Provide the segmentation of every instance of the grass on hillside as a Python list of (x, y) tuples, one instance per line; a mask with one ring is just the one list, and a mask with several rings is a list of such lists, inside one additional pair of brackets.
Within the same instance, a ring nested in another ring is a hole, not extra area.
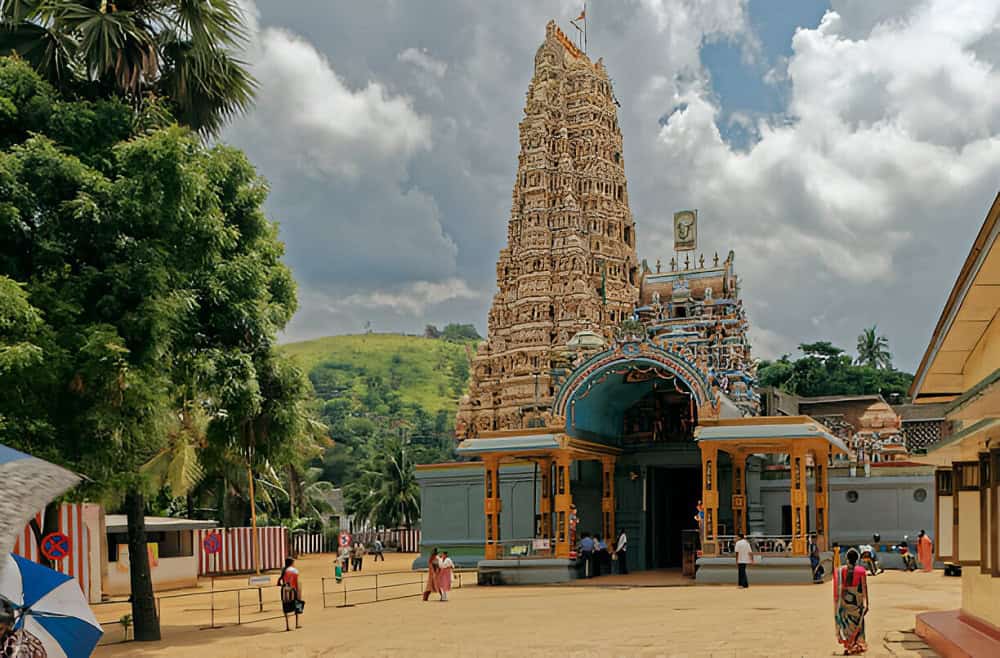
[(442, 409), (454, 413), (458, 398), (452, 389), (452, 371), (455, 360), (466, 360), (466, 345), (472, 350), (474, 341), (463, 343), (407, 335), (371, 333), (367, 334), (333, 336), (282, 345), (281, 349), (292, 357), (305, 372), (309, 373), (317, 366), (328, 364), (351, 367), (382, 378), (387, 382), (396, 381), (396, 388), (403, 401), (416, 403), (432, 414)]

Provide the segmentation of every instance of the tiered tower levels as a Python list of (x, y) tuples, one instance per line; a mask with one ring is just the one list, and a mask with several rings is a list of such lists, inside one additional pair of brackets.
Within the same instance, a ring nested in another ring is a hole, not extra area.
[(579, 331), (592, 331), (611, 341), (615, 325), (631, 316), (639, 295), (640, 274), (635, 247), (635, 229), (629, 205), (621, 136), (612, 87), (602, 61), (593, 62), (551, 21), (546, 28), (546, 39), (536, 53), (534, 74), (528, 90), (524, 117), (519, 126), (520, 151), (513, 189), (507, 248), (502, 249), (496, 266), (498, 287), (488, 319), (488, 337), (473, 360), (470, 392), (461, 402), (455, 430), (461, 435), (547, 423), (555, 388), (550, 366), (552, 354), (560, 351)]

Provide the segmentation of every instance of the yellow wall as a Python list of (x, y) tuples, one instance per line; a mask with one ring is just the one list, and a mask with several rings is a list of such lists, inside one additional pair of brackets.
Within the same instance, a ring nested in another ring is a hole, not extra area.
[(954, 519), (953, 500), (953, 496), (938, 496), (938, 517), (937, 536), (931, 538), (936, 542), (938, 547), (937, 554), (943, 556), (953, 556), (953, 523)]
[(1000, 578), (994, 578), (990, 575), (981, 573), (978, 567), (964, 567), (962, 578), (962, 611), (995, 625), (1000, 628)]
[(979, 500), (980, 496), (978, 491), (959, 491), (959, 539), (958, 543), (959, 553), (958, 560), (963, 561), (979, 561), (981, 551), (980, 542), (980, 513)]
[(1000, 321), (997, 316), (993, 319), (967, 360), (963, 373), (963, 380), (964, 390), (970, 389), (1000, 367)]

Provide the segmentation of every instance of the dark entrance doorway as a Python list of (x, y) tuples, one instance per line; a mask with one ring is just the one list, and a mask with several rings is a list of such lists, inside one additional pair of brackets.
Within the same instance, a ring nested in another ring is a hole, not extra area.
[(698, 529), (694, 518), (701, 489), (701, 475), (699, 467), (652, 467), (647, 469), (646, 534), (646, 568), (679, 568), (682, 563), (682, 530)]

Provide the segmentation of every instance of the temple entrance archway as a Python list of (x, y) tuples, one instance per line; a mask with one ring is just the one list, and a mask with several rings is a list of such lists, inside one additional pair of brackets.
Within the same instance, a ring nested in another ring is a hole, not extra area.
[[(625, 344), (595, 355), (578, 365), (562, 384), (554, 406), (568, 436), (619, 450), (614, 469), (614, 514), (616, 531), (624, 529), (629, 535), (629, 568), (633, 570), (681, 567), (685, 532), (697, 535), (696, 508), (701, 492), (701, 458), (693, 434), (702, 416), (715, 417), (718, 409), (712, 390), (696, 365), (647, 343)], [(602, 517), (599, 470), (583, 463), (574, 472), (573, 497), (580, 518), (578, 534), (599, 532), (602, 527), (591, 521)]]

